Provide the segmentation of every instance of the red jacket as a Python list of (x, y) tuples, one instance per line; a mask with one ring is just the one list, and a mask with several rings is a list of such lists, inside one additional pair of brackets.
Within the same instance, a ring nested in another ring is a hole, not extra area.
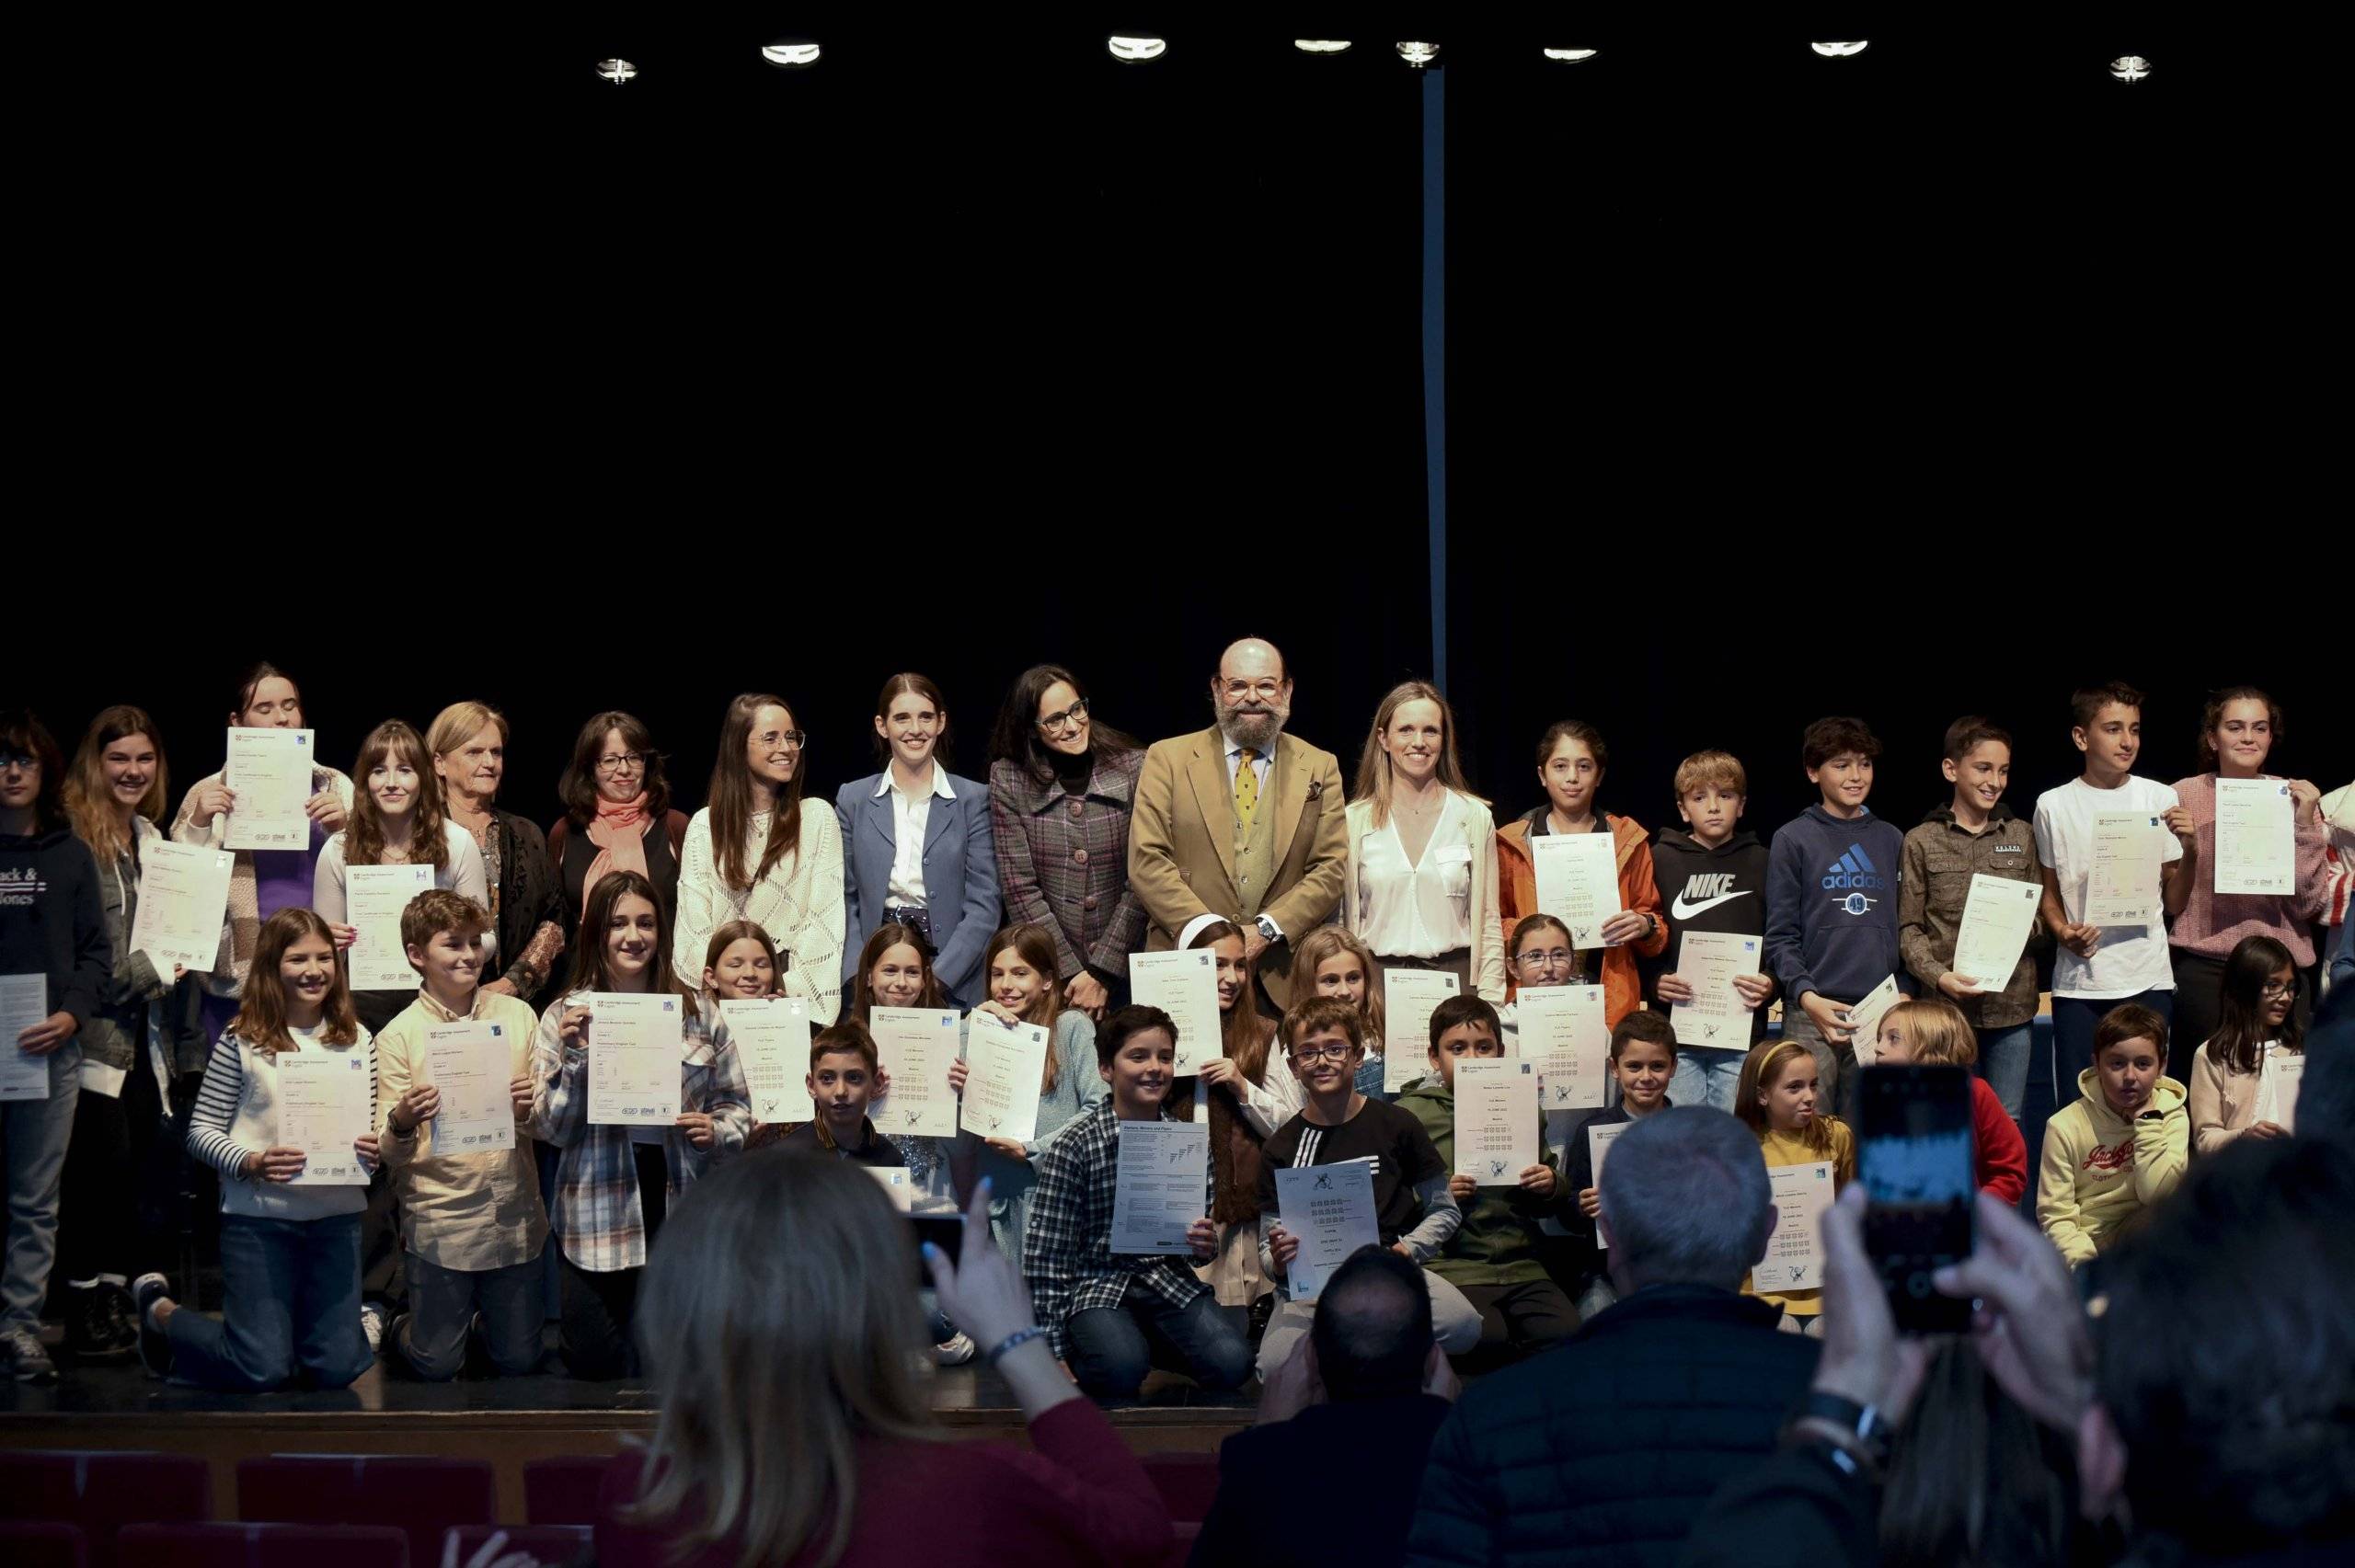
[(2025, 1192), (2027, 1173), (2026, 1146), (2020, 1130), (2003, 1108), (1999, 1098), (1985, 1080), (1972, 1075), (1973, 1141), (1976, 1183), (2007, 1206), (2016, 1206)]
[[(1606, 1023), (1613, 1027), (1642, 1003), (1642, 985), (1636, 958), (1657, 958), (1666, 948), (1670, 934), (1660, 909), (1647, 831), (1630, 818), (1604, 814), (1613, 836), (1622, 905), (1626, 910), (1651, 915), (1654, 924), (1649, 938), (1603, 949), (1601, 981), (1604, 989)], [(1517, 993), (1517, 979), (1511, 958), (1512, 931), (1522, 918), (1538, 911), (1534, 861), (1528, 843), (1531, 820), (1544, 812), (1543, 807), (1498, 830), (1499, 868), (1498, 899), (1503, 949), (1507, 955), (1509, 994)]]

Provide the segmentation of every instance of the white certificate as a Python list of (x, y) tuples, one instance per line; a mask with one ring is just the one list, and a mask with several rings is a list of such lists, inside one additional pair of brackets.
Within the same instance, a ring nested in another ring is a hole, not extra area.
[(1904, 998), (1893, 973), (1857, 1002), (1847, 1009), (1853, 1050), (1859, 1067), (1873, 1066), (1877, 1060), (1878, 1023), (1886, 1013)]
[(1038, 1108), (1050, 1038), (1046, 1027), (1028, 1024), (1008, 1025), (992, 1014), (976, 1012), (969, 1023), (967, 1047), (969, 1072), (959, 1125), (977, 1136), (1027, 1142), (1036, 1136)]
[(1736, 977), (1759, 973), (1763, 941), (1756, 935), (1688, 931), (1683, 936), (1675, 972), (1693, 988), (1694, 1000), (1671, 1003), (1670, 1020), (1678, 1045), (1746, 1049), (1751, 1040), (1753, 1015), (1731, 983)]
[(2000, 991), (2009, 985), (2034, 926), (2042, 890), (2039, 884), (1973, 873), (1959, 930), (1951, 968), (1987, 991)]
[(1132, 1004), (1156, 1006), (1168, 1013), (1177, 1029), (1175, 1074), (1180, 1076), (1198, 1073), (1202, 1064), (1223, 1056), (1222, 1021), (1217, 990), (1214, 950), (1206, 948), (1130, 954), (1129, 962)]
[(1321, 1291), (1323, 1283), (1339, 1265), (1363, 1247), (1379, 1245), (1379, 1230), (1373, 1202), (1372, 1161), (1361, 1159), (1320, 1165), (1279, 1168), (1275, 1173), (1281, 1225), (1299, 1240), (1299, 1249), (1288, 1267), (1287, 1284), (1291, 1300), (1314, 1300)]
[(1518, 1186), (1521, 1172), (1539, 1162), (1537, 1154), (1539, 1111), (1535, 1063), (1525, 1059), (1465, 1059), (1457, 1060), (1454, 1070), (1454, 1172), (1483, 1186)]
[(309, 847), (312, 824), (305, 808), (314, 792), (314, 730), (233, 727), (228, 729), (224, 783), (236, 797), (235, 808), (228, 815), (223, 848), (232, 851), (302, 850)]
[(2273, 1122), (2286, 1132), (2294, 1133), (2296, 1110), (2306, 1057), (2303, 1052), (2290, 1053), (2269, 1044), (2266, 1047), (2255, 1112), (2255, 1120)]
[(1191, 1253), (1187, 1233), (1194, 1222), (1207, 1215), (1208, 1121), (1122, 1121), (1119, 1123), (1114, 1207), (1109, 1250), (1113, 1255)]
[(338, 1049), (309, 1048), (280, 1052), (275, 1057), (277, 1145), (303, 1150), (306, 1162), (290, 1185), (366, 1185), (371, 1174), (354, 1149), (355, 1140), (372, 1131), (373, 1086), (364, 1047)]
[(1572, 834), (1547, 834), (1531, 839), (1538, 910), (1561, 920), (1569, 929), (1574, 949), (1593, 949), (1606, 945), (1601, 934), (1603, 925), (1621, 910), (1614, 836), (1607, 831)]
[(896, 1210), (904, 1214), (913, 1212), (914, 1191), (910, 1171), (905, 1166), (860, 1166), (879, 1182)]
[(349, 984), (353, 990), (414, 990), (421, 983), (419, 974), (407, 960), (400, 927), (402, 913), (414, 898), (434, 887), (434, 868), (429, 864), (346, 866), (346, 922), (354, 926), (359, 933), (348, 955)]
[(1520, 1058), (1535, 1063), (1546, 1113), (1601, 1107), (1604, 1103), (1610, 1035), (1603, 986), (1568, 985), (1552, 987), (1523, 987), (1516, 1003)]
[[(1595, 1189), (1599, 1192), (1607, 1150), (1611, 1144), (1636, 1124), (1631, 1121), (1592, 1125), (1587, 1127), (1591, 1162), (1591, 1175)], [(1607, 1250), (1608, 1242), (1602, 1227), (1598, 1224), (1594, 1230), (1598, 1248)]]
[(718, 1009), (746, 1078), (752, 1118), (756, 1125), (806, 1123), (816, 1118), (808, 1086), (811, 1034), (806, 1000), (798, 997), (722, 1000)]
[(2162, 854), (2167, 833), (2157, 813), (2095, 813), (2090, 867), (2079, 921), (2098, 926), (2154, 927), (2163, 924), (2162, 888)]
[(146, 954), (160, 980), (170, 981), (175, 965), (192, 971), (210, 971), (218, 957), (234, 858), (229, 852), (172, 842), (158, 836), (139, 845), (140, 872), (138, 903), (131, 937), (132, 950)]
[(2220, 894), (2291, 896), (2294, 892), (2296, 847), (2293, 803), (2287, 782), (2271, 779), (2217, 779), (2215, 786), (2215, 815), (2213, 891)]
[(431, 1154), (437, 1156), (512, 1150), (516, 1146), (514, 1110), (510, 1086), (513, 1072), (513, 1044), (500, 1024), (471, 1021), (427, 1025), (424, 1031), (425, 1081), (439, 1092), (440, 1105), (432, 1121)]
[(674, 1124), (681, 1111), (684, 1041), (683, 999), (675, 993), (591, 993), (580, 999), (592, 1013), (587, 1029), (590, 1087), (589, 1119), (592, 1125), (666, 1127)]
[(50, 1093), (48, 1056), (29, 1054), (17, 1044), (20, 1034), (49, 1017), (46, 997), (47, 978), (45, 974), (0, 975), (0, 1101), (48, 1099)]
[(880, 1065), (890, 1076), (890, 1093), (871, 1112), (877, 1128), (888, 1135), (949, 1138), (957, 1132), (959, 1105), (948, 1082), (948, 1070), (959, 1056), (959, 1015), (955, 1010), (871, 1008), (869, 1028), (876, 1043)]
[(1768, 1242), (1765, 1255), (1753, 1271), (1753, 1290), (1776, 1294), (1817, 1288), (1821, 1287), (1823, 1254), (1821, 1234), (1821, 1217), (1833, 1199), (1832, 1165), (1821, 1162), (1808, 1164), (1769, 1167), (1770, 1191), (1778, 1215)]
[(1460, 981), (1453, 972), (1391, 967), (1383, 976), (1385, 1013), (1384, 1049), (1385, 1091), (1393, 1091), (1428, 1072), (1430, 1015), (1442, 1002), (1460, 992)]

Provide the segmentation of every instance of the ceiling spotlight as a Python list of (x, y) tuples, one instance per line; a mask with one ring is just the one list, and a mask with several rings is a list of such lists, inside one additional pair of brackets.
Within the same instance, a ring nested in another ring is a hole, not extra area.
[(2142, 79), (2148, 74), (2151, 67), (2148, 60), (2138, 55), (2130, 55), (2113, 60), (2110, 63), (2111, 74), (2118, 79), (2124, 82), (2131, 82)]
[(821, 54), (821, 44), (805, 39), (781, 39), (762, 48), (762, 55), (769, 63), (785, 68), (805, 67), (816, 63)]
[(1108, 49), (1114, 58), (1123, 63), (1142, 63), (1159, 58), (1166, 52), (1166, 40), (1159, 37), (1149, 37), (1113, 35), (1108, 39)]
[(1351, 47), (1351, 40), (1338, 40), (1295, 39), (1292, 43), (1297, 50), (1315, 54), (1330, 54), (1344, 52)]
[(1402, 41), (1396, 44), (1396, 52), (1408, 65), (1420, 68), (1434, 61), (1442, 47), (1437, 43), (1419, 41)]
[(599, 76), (616, 85), (624, 84), (632, 79), (638, 74), (638, 67), (632, 63), (624, 59), (614, 58), (600, 61), (596, 66), (596, 72)]
[(1859, 40), (1849, 42), (1814, 42), (1809, 45), (1815, 53), (1826, 57), (1847, 57), (1861, 53), (1867, 46), (1867, 40)]
[(1591, 49), (1562, 49), (1547, 48), (1543, 50), (1544, 57), (1549, 60), (1572, 63), (1580, 62), (1591, 58), (1598, 52)]

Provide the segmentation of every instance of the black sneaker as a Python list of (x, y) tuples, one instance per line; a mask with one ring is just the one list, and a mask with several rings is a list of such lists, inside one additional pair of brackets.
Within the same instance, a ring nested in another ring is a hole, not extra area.
[(109, 1323), (119, 1337), (135, 1350), (139, 1330), (138, 1313), (132, 1293), (127, 1285), (109, 1281), (100, 1287)]
[(135, 1334), (125, 1332), (114, 1315), (108, 1288), (102, 1284), (70, 1287), (65, 1313), (65, 1348), (68, 1355), (78, 1361), (109, 1361), (126, 1358), (135, 1349)]
[(152, 1272), (140, 1276), (132, 1284), (131, 1294), (136, 1323), (136, 1340), (139, 1356), (148, 1375), (157, 1379), (167, 1378), (172, 1365), (172, 1351), (168, 1336), (151, 1322), (150, 1309), (156, 1300), (169, 1297), (169, 1285), (163, 1274)]
[(29, 1329), (16, 1328), (0, 1333), (0, 1363), (15, 1379), (21, 1382), (52, 1381), (57, 1377), (54, 1365), (37, 1335)]

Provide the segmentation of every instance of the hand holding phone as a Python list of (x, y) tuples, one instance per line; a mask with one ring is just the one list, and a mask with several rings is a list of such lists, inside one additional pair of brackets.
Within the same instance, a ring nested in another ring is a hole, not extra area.
[(1970, 1302), (1939, 1293), (1933, 1283), (1936, 1271), (1969, 1259), (1974, 1245), (1973, 1208), (1977, 1194), (1970, 1070), (1961, 1067), (1908, 1065), (1865, 1068), (1861, 1078), (1859, 1172), (1869, 1199), (1863, 1228), (1867, 1252), (1882, 1281), (1896, 1326), (1903, 1334), (1959, 1333), (1970, 1327)]

